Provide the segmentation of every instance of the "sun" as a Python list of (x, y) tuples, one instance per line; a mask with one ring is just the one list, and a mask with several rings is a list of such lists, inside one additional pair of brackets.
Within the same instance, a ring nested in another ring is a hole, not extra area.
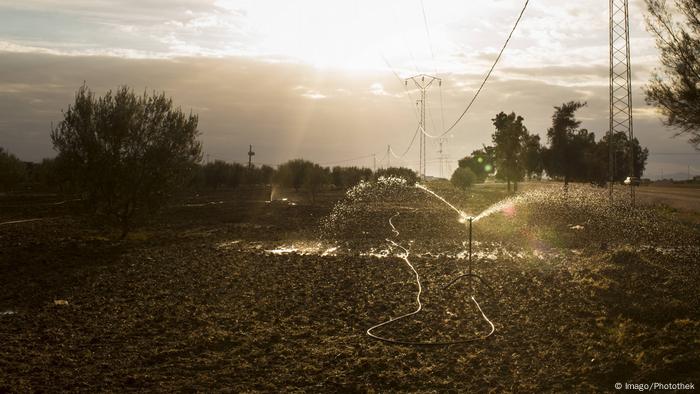
[[(429, 44), (419, 1), (400, 2), (359, 0), (350, 2), (341, 2), (318, 0), (302, 0), (291, 2), (227, 2), (229, 7), (238, 6), (245, 11), (248, 33), (260, 54), (288, 58), (320, 68), (330, 68), (348, 70), (367, 70), (386, 69), (388, 60), (397, 67), (415, 67), (415, 63), (430, 60), (439, 44)], [(436, 23), (430, 30), (432, 41), (442, 43), (446, 40), (441, 25)]]

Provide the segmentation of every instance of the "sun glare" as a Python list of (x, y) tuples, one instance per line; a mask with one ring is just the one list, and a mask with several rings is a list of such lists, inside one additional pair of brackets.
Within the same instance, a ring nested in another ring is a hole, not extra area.
[(430, 26), (430, 41), (426, 30), (419, 1), (403, 2), (376, 2), (364, 0), (352, 2), (331, 2), (319, 0), (306, 0), (293, 2), (270, 3), (233, 1), (219, 3), (229, 8), (245, 10), (245, 15), (250, 24), (247, 28), (249, 36), (256, 40), (261, 55), (266, 55), (286, 57), (321, 68), (335, 68), (347, 70), (366, 70), (385, 69), (387, 61), (398, 68), (415, 66), (416, 59), (431, 60), (433, 52), (447, 42), (442, 25), (435, 23)]

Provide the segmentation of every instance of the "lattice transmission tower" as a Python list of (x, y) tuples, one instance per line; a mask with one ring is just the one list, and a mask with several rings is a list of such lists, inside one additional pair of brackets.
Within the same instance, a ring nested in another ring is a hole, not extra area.
[(405, 85), (408, 85), (408, 81), (412, 81), (420, 91), (420, 98), (418, 101), (420, 113), (419, 126), (421, 132), (419, 142), (419, 176), (421, 180), (425, 180), (426, 176), (426, 137), (427, 133), (426, 128), (426, 91), (436, 80), (441, 87), (441, 78), (425, 74), (420, 74), (415, 76), (410, 77), (404, 81)]
[(631, 72), (630, 53), (628, 0), (610, 0), (609, 30), (610, 50), (609, 97), (609, 129), (608, 133), (609, 153), (609, 194), (612, 202), (616, 166), (625, 164), (615, 162), (617, 150), (626, 148), (615, 146), (614, 142), (616, 133), (623, 132), (628, 136), (630, 162), (629, 163), (630, 197), (633, 205), (635, 198), (634, 180), (635, 170), (635, 154), (633, 144), (632, 94), (631, 83)]

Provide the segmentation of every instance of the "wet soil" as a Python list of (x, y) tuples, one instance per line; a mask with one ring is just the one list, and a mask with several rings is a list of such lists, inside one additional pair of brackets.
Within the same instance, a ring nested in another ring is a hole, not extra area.
[[(335, 238), (325, 235), (321, 223), (342, 193), (326, 193), (316, 202), (267, 202), (267, 191), (224, 191), (182, 199), (120, 242), (108, 228), (75, 213), (70, 204), (48, 205), (62, 200), (44, 197), (39, 201), (28, 198), (1, 201), (0, 222), (39, 217), (45, 220), (0, 225), (0, 392), (65, 391), (363, 391), (456, 391), (460, 392), (547, 391), (570, 392), (612, 391), (615, 382), (700, 382), (700, 259), (694, 237), (670, 247), (616, 243), (586, 242), (586, 230), (569, 229), (569, 223), (551, 228), (572, 233), (557, 245), (546, 232), (524, 228), (507, 232), (512, 242), (494, 235), (494, 229), (484, 227), (474, 268), (494, 289), (476, 287), (475, 296), (497, 330), (491, 338), (464, 345), (421, 347), (391, 345), (368, 338), (366, 328), (415, 309), (416, 281), (405, 263), (391, 249), (384, 258), (368, 252), (388, 249), (384, 238), (393, 236), (388, 224), (379, 224), (401, 210), (394, 223), (401, 232), (395, 239), (403, 245), (412, 245), (410, 259), (422, 276), (424, 312), (378, 331), (393, 338), (436, 340), (471, 338), (489, 329), (470, 302), (465, 281), (446, 291), (441, 287), (468, 267), (463, 252), (464, 230), (445, 209), (433, 204), (419, 210), (403, 201), (381, 205), (352, 221), (353, 230)], [(279, 254), (270, 252), (281, 246), (292, 246)], [(494, 217), (492, 226), (502, 225), (503, 217)]]

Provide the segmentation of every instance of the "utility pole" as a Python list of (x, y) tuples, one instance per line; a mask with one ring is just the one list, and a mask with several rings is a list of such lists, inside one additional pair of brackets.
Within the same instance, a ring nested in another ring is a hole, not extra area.
[(440, 139), (439, 142), (439, 151), (438, 149), (439, 157), (439, 167), (440, 165), (439, 172), (439, 177), (442, 178), (443, 176), (443, 139)]
[(609, 141), (609, 196), (611, 204), (613, 200), (614, 177), (615, 169), (614, 156), (616, 148), (613, 143), (616, 133), (623, 132), (627, 134), (628, 138), (630, 163), (629, 161), (630, 200), (633, 207), (635, 203), (635, 154), (633, 142), (632, 96), (631, 87), (631, 74), (629, 28), (628, 0), (609, 0), (609, 42), (610, 46), (609, 81), (609, 109), (610, 113), (608, 137)]
[(249, 156), (248, 167), (249, 170), (252, 169), (252, 158), (255, 154), (255, 153), (252, 148), (252, 145), (249, 146), (248, 158)]
[(377, 173), (376, 172), (376, 154), (371, 155), (373, 156), (373, 172)]
[(408, 78), (404, 82), (407, 87), (410, 79), (421, 92), (418, 102), (420, 105), (420, 120), (419, 126), (421, 133), (419, 151), (419, 175), (420, 179), (425, 180), (426, 172), (426, 129), (425, 131), (426, 123), (425, 119), (426, 97), (426, 90), (436, 81), (438, 81), (438, 85), (441, 86), (441, 78), (425, 74), (420, 74)]
[(391, 147), (389, 144), (387, 147), (387, 168), (390, 168), (391, 166), (390, 162), (391, 156)]
[[(442, 179), (444, 177), (443, 168), (447, 163), (447, 155), (446, 155), (444, 150), (443, 149), (443, 144), (448, 140), (445, 138), (440, 138), (439, 143), (439, 150), (438, 152), (440, 156), (439, 157), (440, 168), (439, 171), (439, 175)], [(449, 175), (449, 169), (448, 171), (448, 177)]]

